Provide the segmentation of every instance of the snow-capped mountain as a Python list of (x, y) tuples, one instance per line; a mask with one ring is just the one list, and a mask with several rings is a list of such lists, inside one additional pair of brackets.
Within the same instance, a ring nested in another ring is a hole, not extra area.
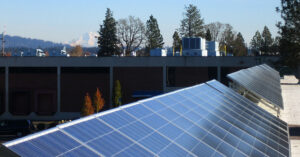
[(69, 42), (67, 42), (69, 45), (74, 46), (79, 45), (83, 47), (97, 47), (97, 43), (99, 34), (96, 32), (88, 32), (90, 33), (86, 33), (81, 36), (77, 39), (75, 39)]

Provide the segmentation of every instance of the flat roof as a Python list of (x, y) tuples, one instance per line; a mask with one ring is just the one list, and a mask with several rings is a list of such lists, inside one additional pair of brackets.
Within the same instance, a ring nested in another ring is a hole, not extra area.
[(187, 57), (180, 56), (176, 57), (97, 57), (35, 57), (0, 57), (0, 67), (56, 67), (60, 66), (65, 67), (160, 67), (164, 66), (183, 67), (240, 67), (251, 67), (260, 64), (265, 63), (269, 63), (277, 61), (280, 58), (276, 56), (258, 56), (236, 57)]
[(296, 76), (291, 75), (287, 76), (287, 75), (282, 79), (281, 80), (281, 85), (283, 101), (285, 108), (285, 109), (281, 111), (280, 117), (283, 121), (287, 122), (289, 126), (299, 126), (300, 128), (300, 98), (299, 100), (300, 94), (300, 84), (298, 84), (298, 80), (294, 77)]

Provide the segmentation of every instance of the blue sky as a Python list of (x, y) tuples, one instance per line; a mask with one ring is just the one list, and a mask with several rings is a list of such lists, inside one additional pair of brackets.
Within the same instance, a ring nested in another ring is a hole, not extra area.
[(130, 15), (138, 17), (145, 23), (151, 14), (158, 20), (158, 23), (166, 45), (171, 45), (172, 41), (172, 35), (176, 29), (180, 27), (180, 20), (183, 18), (184, 6), (190, 4), (196, 5), (200, 10), (202, 16), (206, 24), (217, 21), (231, 24), (235, 30), (242, 33), (246, 41), (249, 42), (257, 30), (261, 31), (266, 24), (269, 28), (273, 36), (277, 35), (278, 28), (274, 25), (281, 20), (279, 15), (274, 9), (280, 5), (280, 0), (150, 0), (146, 1), (138, 0), (1, 0), (0, 19), (0, 33), (6, 27), (7, 34), (53, 41), (58, 42), (65, 42), (77, 39), (85, 33), (98, 31), (99, 27), (104, 18), (106, 8), (111, 8), (114, 14), (115, 19), (126, 18)]

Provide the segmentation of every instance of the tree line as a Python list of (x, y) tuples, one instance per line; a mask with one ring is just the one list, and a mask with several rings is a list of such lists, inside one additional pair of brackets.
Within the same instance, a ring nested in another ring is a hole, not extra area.
[[(99, 49), (98, 56), (108, 56), (119, 55), (122, 53), (129, 56), (132, 51), (140, 51), (140, 55), (149, 55), (149, 50), (156, 48), (162, 48), (164, 44), (163, 37), (160, 32), (159, 26), (156, 18), (152, 15), (150, 16), (145, 25), (139, 18), (131, 16), (117, 21), (114, 19), (112, 11), (108, 8), (106, 11), (105, 18), (100, 26), (98, 41), (98, 45)], [(221, 48), (226, 46), (227, 51), (232, 52), (236, 56), (242, 56), (247, 55), (247, 48), (243, 37), (240, 32), (236, 33), (230, 24), (223, 24), (219, 22), (216, 22), (205, 25), (204, 20), (201, 16), (200, 11), (196, 6), (191, 4), (186, 6), (180, 26), (173, 34), (173, 47), (175, 51), (179, 51), (181, 46), (181, 37), (201, 37), (206, 39), (209, 41), (219, 41)], [(139, 48), (144, 45), (145, 49), (141, 50)]]
[[(277, 12), (281, 14), (283, 21), (278, 23), (279, 33), (280, 36), (273, 38), (267, 26), (265, 26), (262, 32), (257, 31), (252, 38), (250, 45), (251, 49), (256, 53), (262, 55), (281, 55), (280, 65), (285, 65), (298, 70), (297, 78), (300, 78), (300, 28), (300, 0), (281, 0), (281, 8), (276, 8)], [(126, 19), (122, 19), (117, 22), (113, 18), (111, 10), (107, 8), (106, 17), (99, 31), (100, 35), (99, 40), (100, 54), (103, 56), (118, 55), (120, 47), (124, 49), (126, 53), (130, 53), (130, 51), (142, 44), (145, 36), (146, 40), (146, 47), (149, 49), (155, 47), (162, 47), (164, 43), (158, 27), (157, 20), (151, 15), (146, 24), (146, 30), (143, 26), (143, 23), (138, 18), (130, 17)], [(215, 22), (205, 25), (198, 9), (194, 5), (189, 5), (186, 9), (185, 18), (181, 21), (181, 25), (180, 29), (176, 30), (173, 35), (173, 45), (174, 49), (180, 49), (181, 41), (181, 36), (192, 37), (202, 37), (208, 40), (219, 41), (221, 45), (228, 47), (229, 51), (233, 52), (237, 55), (245, 55), (246, 51), (246, 46), (242, 34), (234, 31), (232, 26), (228, 24), (223, 24), (219, 22)], [(95, 112), (99, 112), (103, 107), (105, 103), (98, 88), (94, 97), (94, 106), (88, 93), (85, 95), (85, 102), (82, 111), (82, 115), (88, 115)], [(121, 105), (121, 86), (119, 81), (116, 81), (115, 90), (114, 102), (116, 106)], [(186, 18), (196, 18), (190, 23)], [(126, 48), (129, 44), (130, 48)], [(123, 43), (120, 43), (121, 38)], [(115, 27), (109, 27), (113, 25)], [(193, 27), (194, 25), (198, 27)]]
[(277, 26), (279, 29), (280, 38), (278, 39), (279, 45), (279, 50), (281, 57), (281, 61), (280, 59), (279, 65), (287, 66), (294, 70), (296, 70), (296, 76), (299, 80), (300, 83), (300, 0), (281, 0), (281, 7), (277, 7), (276, 10), (281, 16), (283, 20), (282, 22), (277, 22)]
[(277, 26), (279, 29), (280, 38), (279, 41), (279, 48), (280, 54), (282, 57), (281, 63), (288, 66), (292, 68), (298, 68), (298, 76), (300, 79), (300, 68), (299, 70), (300, 62), (300, 0), (281, 0), (281, 8), (277, 7), (276, 9), (278, 13), (280, 13), (281, 17), (283, 20), (282, 22), (278, 22)]
[(150, 51), (150, 49), (157, 48), (162, 48), (164, 44), (162, 35), (161, 35), (159, 27), (157, 21), (157, 19), (153, 17), (153, 15), (150, 16), (145, 25), (139, 18), (131, 16), (127, 18), (121, 19), (117, 21), (113, 18), (113, 14), (109, 7), (106, 11), (105, 18), (102, 25), (100, 25), (99, 35), (98, 40), (98, 45), (99, 49), (98, 56), (111, 56), (125, 54), (123, 55), (130, 56), (131, 51), (138, 51), (141, 45), (145, 43), (146, 51)]
[[(280, 13), (284, 22), (280, 22), (276, 25), (279, 29), (279, 36), (273, 38), (271, 33), (267, 25), (263, 28), (262, 32), (258, 31), (255, 33), (248, 48), (241, 32), (237, 32), (230, 24), (226, 24), (219, 22), (213, 22), (208, 24), (204, 24), (204, 20), (201, 16), (200, 11), (196, 6), (191, 4), (185, 7), (185, 11), (183, 14), (183, 19), (181, 20), (180, 27), (173, 32), (173, 47), (175, 51), (179, 51), (181, 47), (181, 37), (202, 37), (209, 41), (218, 41), (220, 44), (220, 50), (230, 52), (235, 56), (244, 56), (248, 54), (249, 49), (253, 55), (280, 55), (289, 60), (289, 63), (293, 62), (294, 66), (296, 62), (293, 58), (299, 58), (298, 54), (299, 44), (299, 16), (299, 0), (281, 0), (281, 8), (277, 8), (277, 12)], [(105, 17), (99, 31), (98, 45), (99, 49), (98, 56), (108, 56), (119, 55), (122, 53), (129, 56), (132, 51), (139, 51), (141, 56), (149, 54), (150, 49), (157, 48), (162, 48), (164, 44), (163, 38), (161, 34), (157, 20), (153, 15), (151, 15), (145, 25), (139, 18), (131, 16), (117, 21), (113, 18), (113, 12), (108, 8), (106, 12)], [(140, 47), (145, 47), (141, 51)]]
[(279, 53), (279, 42), (280, 38), (279, 37), (273, 38), (272, 35), (267, 26), (265, 26), (262, 32), (256, 31), (256, 32), (251, 41), (250, 44), (253, 53), (254, 53), (257, 55), (278, 55)]

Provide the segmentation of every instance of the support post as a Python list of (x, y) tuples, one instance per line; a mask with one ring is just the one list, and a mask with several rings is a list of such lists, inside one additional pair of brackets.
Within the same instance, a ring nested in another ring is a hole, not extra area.
[(7, 66), (5, 66), (5, 113), (9, 114), (9, 67)]
[(163, 93), (166, 93), (166, 84), (167, 80), (166, 77), (167, 79), (167, 74), (166, 65), (164, 65), (163, 68)]
[(109, 98), (110, 108), (114, 107), (113, 106), (113, 82), (114, 84), (113, 79), (114, 81), (113, 76), (113, 66), (111, 66), (109, 67), (110, 75), (109, 79), (110, 81), (110, 100)]
[(220, 83), (221, 81), (221, 66), (219, 64), (217, 67), (217, 79)]
[(57, 68), (57, 112), (60, 113), (61, 111), (61, 68), (59, 65)]

